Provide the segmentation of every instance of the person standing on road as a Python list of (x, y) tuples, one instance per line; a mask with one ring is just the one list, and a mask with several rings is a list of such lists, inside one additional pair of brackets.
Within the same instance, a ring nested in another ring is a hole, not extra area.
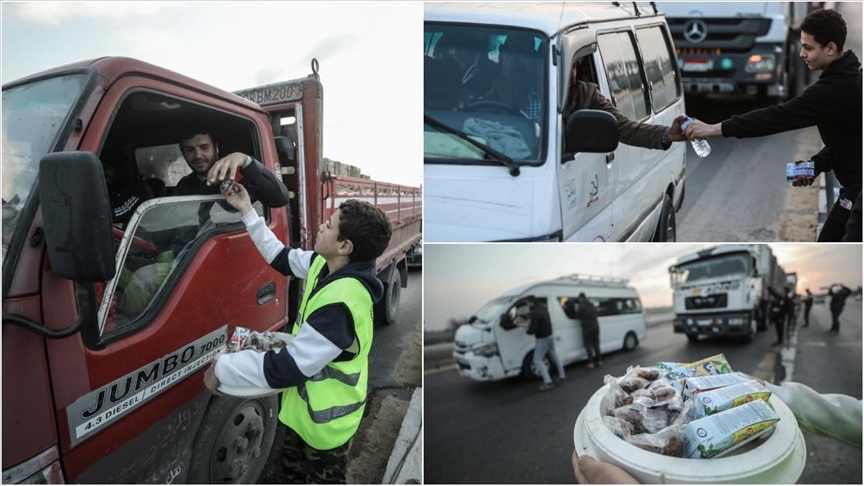
[(831, 286), (829, 293), (831, 298), (830, 304), (830, 308), (832, 315), (832, 328), (827, 332), (839, 333), (840, 323), (839, 318), (844, 308), (846, 299), (853, 292), (849, 288), (841, 284), (836, 284)]
[[(843, 52), (847, 29), (842, 16), (834, 10), (820, 9), (809, 13), (801, 24), (801, 49), (800, 56), (811, 71), (823, 70), (819, 80), (800, 95), (780, 105), (763, 108), (710, 125), (695, 119), (684, 132), (689, 139), (718, 136), (742, 138), (759, 137), (812, 126), (817, 126), (825, 147), (811, 159), (815, 164), (816, 174), (832, 171), (842, 186), (840, 193), (818, 237), (818, 241), (843, 241), (852, 207), (862, 188), (862, 88), (861, 63), (852, 51)], [(794, 183), (795, 186), (812, 185), (814, 178)]]
[(597, 308), (586, 297), (584, 293), (580, 293), (578, 297), (578, 307), (576, 311), (576, 319), (580, 320), (582, 331), (583, 343), (585, 347), (589, 363), (587, 368), (592, 369), (596, 366), (602, 366), (600, 347), (599, 331), (599, 324), (597, 318)]
[(539, 391), (546, 391), (554, 388), (550, 373), (543, 361), (544, 356), (548, 355), (551, 363), (557, 367), (558, 378), (554, 381), (561, 383), (567, 380), (562, 363), (556, 353), (550, 316), (546, 307), (538, 302), (535, 296), (531, 295), (525, 299), (529, 309), (527, 325), (524, 317), (517, 317), (514, 323), (523, 327), (527, 326), (527, 333), (535, 336), (535, 345), (533, 357), (534, 366), (540, 374), (544, 383), (540, 386)]
[(284, 246), (253, 208), (247, 191), (242, 185), (235, 183), (222, 191), (227, 202), (240, 212), (249, 235), (262, 257), (282, 274), (305, 280), (304, 294), (291, 334), (295, 336), (288, 346), (277, 351), (262, 352), (247, 350), (220, 355), (205, 374), (205, 386), (216, 395), (220, 383), (232, 386), (284, 390), (279, 415), (279, 421), (287, 427), (283, 453), (284, 470), (291, 483), (345, 483), (350, 442), (359, 427), (367, 399), (368, 379), (368, 359), (373, 337), (373, 305), (383, 297), (383, 285), (375, 275), (375, 262), (389, 244), (392, 231), (390, 222), (384, 212), (368, 203), (355, 200), (345, 201), (319, 229), (314, 251), (305, 251)]
[(771, 316), (774, 323), (777, 336), (777, 340), (771, 345), (774, 346), (783, 344), (785, 335), (785, 323), (787, 319), (787, 310), (789, 306), (787, 302), (788, 298), (789, 289), (787, 286), (781, 294), (769, 288), (769, 292), (771, 297)]
[(806, 290), (806, 295), (803, 300), (804, 308), (804, 323), (803, 327), (809, 327), (809, 317), (810, 313), (813, 303), (813, 297), (811, 292), (808, 287)]

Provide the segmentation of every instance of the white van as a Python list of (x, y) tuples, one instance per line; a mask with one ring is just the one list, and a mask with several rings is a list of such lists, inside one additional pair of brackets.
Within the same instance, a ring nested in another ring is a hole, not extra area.
[(552, 323), (556, 352), (564, 365), (588, 358), (583, 342), (580, 322), (574, 318), (578, 294), (583, 293), (597, 307), (600, 332), (601, 355), (622, 349), (633, 350), (646, 336), (645, 318), (638, 293), (622, 279), (578, 275), (574, 274), (551, 280), (527, 284), (506, 292), (484, 305), (467, 324), (460, 326), (455, 334), (453, 355), (460, 375), (480, 381), (497, 380), (521, 374), (533, 379), (538, 376), (533, 363), (534, 336), (528, 335), (525, 329), (514, 324), (513, 319), (526, 311), (525, 296), (534, 295), (538, 302), (547, 307)]
[[(564, 132), (562, 114), (573, 64), (579, 62), (578, 78), (598, 84), (603, 95), (631, 120), (669, 127), (685, 110), (675, 51), (664, 16), (650, 5), (603, 3), (472, 3), (424, 4), (424, 237), (426, 242), (490, 241), (675, 241), (675, 214), (683, 200), (685, 176), (685, 143), (674, 143), (666, 152), (618, 144), (618, 132), (614, 117), (603, 111), (579, 110)], [(498, 56), (515, 45), (527, 45), (526, 38), (534, 45), (517, 53), (526, 69), (513, 71)], [(507, 97), (498, 89), (503, 70), (513, 85), (536, 87)], [(523, 110), (513, 103), (521, 95)]]

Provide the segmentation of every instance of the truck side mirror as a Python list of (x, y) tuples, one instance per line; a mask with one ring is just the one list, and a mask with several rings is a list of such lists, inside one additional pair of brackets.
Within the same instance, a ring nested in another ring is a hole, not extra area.
[(39, 195), (44, 225), (45, 239), (53, 272), (60, 277), (81, 282), (93, 282), (110, 280), (115, 274), (115, 266), (112, 230), (112, 214), (102, 167), (99, 159), (91, 152), (74, 151), (48, 154), (41, 159), (39, 169)]
[(274, 140), (281, 165), (295, 167), (297, 159), (296, 154), (296, 149), (292, 141), (287, 136), (275, 136)]
[(566, 130), (565, 137), (567, 153), (587, 152), (592, 153), (606, 153), (614, 151), (618, 144), (618, 128), (617, 121), (614, 116), (604, 111), (584, 109), (572, 113), (566, 121)]

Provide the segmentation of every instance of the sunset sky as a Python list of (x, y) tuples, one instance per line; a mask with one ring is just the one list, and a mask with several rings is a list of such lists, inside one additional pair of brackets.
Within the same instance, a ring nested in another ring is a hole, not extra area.
[[(683, 255), (714, 246), (709, 244), (546, 244), (530, 245), (518, 244), (427, 244), (424, 248), (424, 327), (429, 330), (443, 329), (451, 318), (468, 318), (488, 300), (510, 289), (529, 282), (553, 278), (573, 273), (625, 278), (639, 293), (645, 307), (672, 306), (672, 291), (669, 284), (668, 267)], [(853, 289), (861, 285), (862, 246), (855, 245), (769, 244), (783, 268), (788, 272), (797, 272), (799, 293), (808, 287), (814, 292), (820, 292), (819, 288), (840, 282)]]

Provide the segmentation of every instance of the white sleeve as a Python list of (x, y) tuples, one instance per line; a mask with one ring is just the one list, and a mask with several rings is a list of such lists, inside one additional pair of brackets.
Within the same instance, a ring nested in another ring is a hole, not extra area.
[(218, 357), (216, 362), (215, 373), (220, 383), (228, 386), (270, 388), (265, 378), (263, 368), (264, 352), (260, 352), (253, 350), (244, 350), (233, 353), (224, 353)]
[(815, 434), (830, 438), (855, 447), (861, 448), (862, 442), (862, 401), (853, 397), (840, 394), (820, 394), (803, 384), (794, 382), (786, 382), (779, 387), (768, 382), (767, 387), (788, 405), (795, 416), (801, 428)]
[(285, 247), (276, 237), (270, 229), (266, 225), (264, 218), (259, 215), (253, 210), (243, 215), (242, 220), (250, 236), (259, 252), (269, 265)]

